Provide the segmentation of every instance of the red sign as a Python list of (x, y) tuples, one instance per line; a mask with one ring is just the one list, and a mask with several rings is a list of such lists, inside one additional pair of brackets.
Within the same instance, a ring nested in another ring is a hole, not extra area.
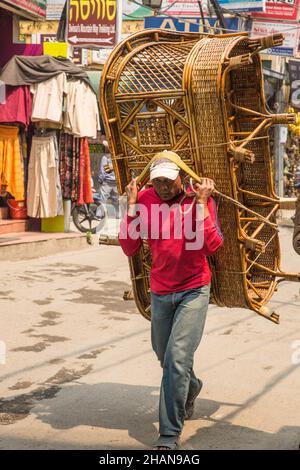
[(79, 46), (84, 45), (95, 45), (101, 47), (112, 47), (115, 45), (116, 35), (116, 24), (117, 4), (116, 0), (70, 0), (68, 27), (68, 41), (71, 45), (75, 45)]
[(43, 17), (46, 17), (46, 0), (5, 0), (5, 1), (15, 7), (17, 7), (29, 13)]
[(271, 1), (266, 1), (266, 12), (253, 12), (252, 15), (253, 17), (266, 19), (289, 20), (297, 20), (300, 0), (273, 0)]

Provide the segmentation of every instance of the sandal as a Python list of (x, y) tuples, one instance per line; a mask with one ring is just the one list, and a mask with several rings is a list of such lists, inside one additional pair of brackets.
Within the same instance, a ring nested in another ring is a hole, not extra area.
[(155, 450), (164, 450), (159, 448), (167, 448), (166, 450), (175, 450), (179, 449), (180, 445), (180, 442), (179, 435), (175, 435), (171, 436), (167, 435), (160, 435), (156, 443), (153, 448)]
[(196, 399), (200, 392), (202, 388), (203, 384), (201, 380), (200, 379), (196, 379), (198, 380), (198, 385), (196, 389), (191, 392), (189, 392), (186, 403), (185, 408), (185, 420), (187, 420), (191, 418), (194, 412), (195, 399)]

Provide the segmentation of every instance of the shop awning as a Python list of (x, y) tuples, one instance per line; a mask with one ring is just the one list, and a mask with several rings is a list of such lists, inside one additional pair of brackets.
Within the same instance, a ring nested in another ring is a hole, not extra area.
[(42, 19), (46, 17), (46, 6), (47, 0), (0, 0), (0, 8), (7, 10), (19, 15), (24, 18), (31, 19)]

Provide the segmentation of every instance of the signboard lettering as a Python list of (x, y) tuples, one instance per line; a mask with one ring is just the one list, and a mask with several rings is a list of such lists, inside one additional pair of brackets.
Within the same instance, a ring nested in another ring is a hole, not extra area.
[(116, 38), (116, 26), (117, 4), (116, 0), (70, 0), (70, 5), (68, 27), (68, 42), (74, 45), (96, 45), (100, 47), (110, 47), (114, 46)]

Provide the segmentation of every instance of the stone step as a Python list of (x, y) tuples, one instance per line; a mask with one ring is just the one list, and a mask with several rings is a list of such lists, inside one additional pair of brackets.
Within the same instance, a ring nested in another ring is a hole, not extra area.
[(6, 260), (13, 261), (25, 259), (31, 259), (51, 255), (60, 252), (75, 251), (88, 248), (90, 245), (87, 244), (86, 235), (82, 233), (54, 233), (32, 232), (18, 232), (2, 234), (0, 230), (0, 260), (2, 261)]
[(0, 220), (4, 219), (8, 219), (9, 217), (9, 209), (6, 207), (0, 207)]
[(16, 233), (30, 231), (39, 231), (40, 229), (40, 221), (36, 219), (1, 219), (0, 222), (0, 235), (5, 234), (12, 233)]

